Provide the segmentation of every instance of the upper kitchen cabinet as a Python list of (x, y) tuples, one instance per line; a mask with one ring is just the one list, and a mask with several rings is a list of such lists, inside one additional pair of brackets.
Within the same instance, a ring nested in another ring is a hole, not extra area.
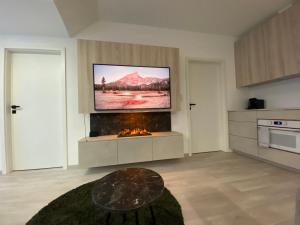
[[(258, 26), (236, 42), (235, 47), (236, 73), (237, 87), (243, 87), (283, 78), (300, 73), (300, 20), (299, 16), (300, 12), (300, 3), (298, 3), (281, 13), (276, 15), (264, 23)], [(243, 66), (247, 59), (247, 69), (242, 70)], [(248, 48), (241, 47), (245, 45)]]
[(249, 71), (251, 79), (251, 81), (248, 85), (264, 82), (269, 79), (269, 73), (267, 64), (266, 49), (266, 43), (264, 30), (263, 26), (257, 26), (252, 32), (248, 34), (249, 38), (248, 37), (249, 43), (249, 53), (248, 53), (250, 69)]
[(249, 58), (248, 54), (249, 50), (249, 43), (247, 35), (235, 43), (235, 61), (239, 63), (234, 64), (236, 65), (236, 74), (238, 74), (236, 77), (236, 85), (239, 87), (249, 84), (250, 84), (251, 80), (250, 74), (251, 75), (250, 71)]
[(263, 25), (265, 34), (266, 42), (266, 60), (269, 71), (269, 76), (270, 80), (281, 78), (285, 76), (290, 75), (296, 74), (300, 72), (300, 65), (297, 59), (297, 52), (295, 47), (300, 40), (297, 40), (295, 33), (296, 20), (300, 20), (294, 16), (292, 12), (292, 8), (289, 9), (275, 16), (268, 21)]
[(237, 87), (247, 86), (258, 83), (263, 82), (268, 79), (267, 75), (268, 75), (267, 69), (268, 69), (266, 62), (266, 53), (265, 48), (266, 46), (264, 34), (264, 30), (262, 26), (258, 26), (256, 29), (244, 36), (239, 40), (235, 44), (236, 80)]
[(293, 7), (290, 8), (289, 11), (291, 14), (293, 19), (292, 21), (293, 27), (292, 25), (293, 29), (292, 32), (294, 33), (292, 34), (294, 38), (293, 37), (294, 44), (293, 48), (296, 53), (296, 61), (298, 68), (298, 72), (299, 74), (300, 60), (300, 17), (299, 19), (300, 11), (300, 1), (296, 1), (298, 2), (294, 3)]

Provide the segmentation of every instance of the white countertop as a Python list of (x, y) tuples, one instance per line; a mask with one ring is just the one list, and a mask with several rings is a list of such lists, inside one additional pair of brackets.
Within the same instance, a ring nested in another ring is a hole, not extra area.
[(258, 109), (243, 109), (231, 110), (227, 110), (230, 112), (234, 112), (249, 111), (277, 111), (292, 110), (300, 110), (300, 107), (296, 107), (294, 108), (274, 108)]

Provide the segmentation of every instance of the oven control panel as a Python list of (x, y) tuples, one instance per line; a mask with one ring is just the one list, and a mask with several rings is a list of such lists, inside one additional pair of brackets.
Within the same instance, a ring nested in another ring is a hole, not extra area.
[(282, 121), (276, 120), (271, 122), (274, 123), (271, 125), (278, 126), (286, 126), (288, 124), (287, 121)]
[(288, 128), (299, 129), (300, 127), (300, 121), (294, 120), (270, 120), (260, 119), (257, 121), (257, 125), (260, 126), (277, 127)]

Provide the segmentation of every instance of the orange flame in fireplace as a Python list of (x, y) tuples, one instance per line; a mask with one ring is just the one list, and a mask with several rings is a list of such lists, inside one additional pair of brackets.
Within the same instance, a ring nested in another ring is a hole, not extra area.
[(119, 131), (118, 137), (124, 137), (139, 136), (144, 136), (151, 135), (151, 133), (145, 129), (136, 128), (134, 129), (123, 129), (120, 133)]

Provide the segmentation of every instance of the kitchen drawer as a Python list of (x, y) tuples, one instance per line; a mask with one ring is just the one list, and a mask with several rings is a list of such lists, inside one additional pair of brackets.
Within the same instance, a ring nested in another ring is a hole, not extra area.
[(248, 138), (257, 139), (257, 124), (252, 122), (239, 122), (229, 121), (229, 134), (237, 136), (244, 137)]
[(257, 118), (256, 111), (232, 111), (234, 112), (229, 112), (229, 121), (248, 122), (254, 122), (256, 123)]
[(300, 154), (292, 153), (275, 149), (269, 148), (263, 148), (259, 147), (258, 150), (258, 156), (263, 159), (273, 162), (292, 168), (300, 170)]
[(300, 110), (277, 110), (273, 111), (257, 111), (257, 118), (260, 119), (278, 119), (295, 120), (300, 120)]
[(257, 140), (253, 139), (246, 138), (232, 135), (230, 135), (229, 138), (229, 144), (231, 149), (255, 156), (258, 156), (258, 151)]

